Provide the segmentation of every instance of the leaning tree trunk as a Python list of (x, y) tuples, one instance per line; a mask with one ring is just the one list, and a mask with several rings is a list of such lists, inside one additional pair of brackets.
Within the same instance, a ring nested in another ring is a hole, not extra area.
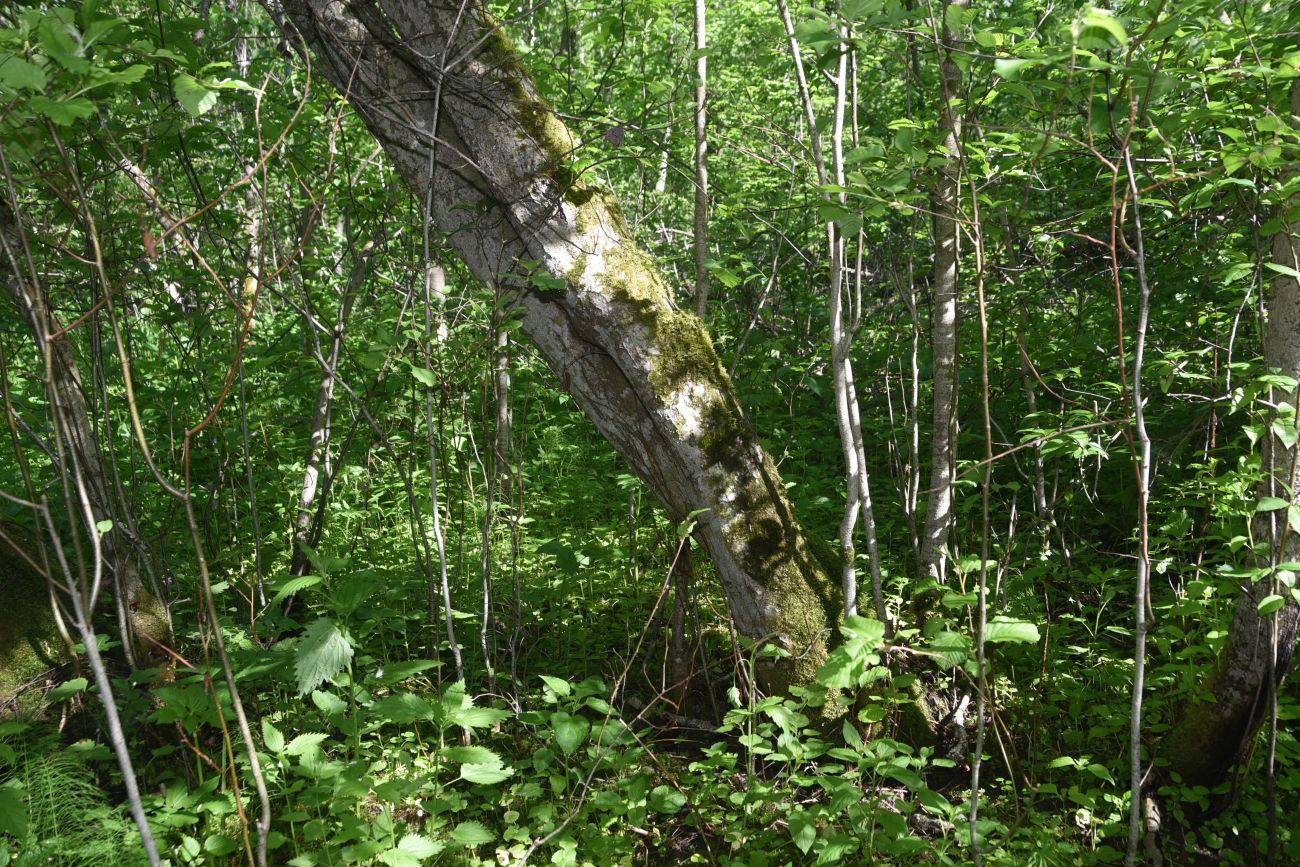
[[(1228, 638), (1206, 686), (1213, 699), (1192, 704), (1162, 746), (1161, 753), (1186, 784), (1213, 787), (1223, 781), (1245, 753), (1269, 707), (1270, 679), (1275, 687), (1285, 675), (1295, 648), (1300, 609), (1290, 591), (1270, 576), (1241, 590)], [(1300, 267), (1300, 227), (1297, 223), (1300, 196), (1293, 195), (1280, 212), (1282, 227), (1273, 242), (1273, 262), (1286, 272), (1275, 274), (1271, 283), (1264, 354), (1266, 368), (1300, 380), (1300, 284), (1294, 275)], [(1270, 429), (1262, 441), (1262, 462), (1266, 473), (1258, 488), (1258, 497), (1278, 497), (1291, 502), (1297, 495), (1296, 455)], [(1260, 513), (1252, 524), (1255, 539), (1271, 541), (1273, 564), (1300, 561), (1300, 538), (1286, 527), (1285, 510)], [(1273, 592), (1285, 596), (1285, 605), (1273, 615), (1260, 615), (1259, 604)], [(1297, 394), (1274, 389), (1272, 400), (1279, 405), (1296, 405)], [(1291, 113), (1300, 118), (1300, 81), (1294, 83), (1291, 94)]]
[[(86, 397), (73, 346), (56, 319), (44, 288), (28, 267), (21, 227), (9, 202), (0, 202), (0, 253), (10, 273), (5, 283), (34, 341), (45, 372), (45, 381), (56, 438), (62, 442), (68, 477), (78, 476), (84, 488), (90, 514), (87, 520), (72, 519), (74, 524), (81, 523), (86, 534), (98, 534), (107, 521), (112, 525), (101, 537), (102, 556), (114, 583), (120, 622), (125, 626), (124, 649), (131, 664), (157, 650), (155, 645), (171, 634), (167, 616), (157, 599), (144, 588), (136, 561), (136, 547), (129, 533), (135, 522), (122, 520), (87, 407)], [(12, 556), (6, 550), (1, 556)]]
[(814, 557), (786, 499), (781, 479), (734, 397), (732, 387), (698, 318), (675, 307), (673, 294), (649, 256), (636, 245), (611, 194), (573, 172), (574, 139), (535, 87), (508, 38), (478, 0), (285, 0), (282, 7), (315, 58), (315, 69), (343, 92), (421, 200), (432, 183), (432, 216), (476, 277), (488, 281), (510, 274), (524, 331), (579, 406), (673, 514), (684, 515), (706, 508), (698, 523), (701, 540), (713, 560), (738, 631), (752, 639), (778, 645), (789, 655), (759, 671), (768, 689), (809, 682), (824, 657), (838, 602), (824, 566)]

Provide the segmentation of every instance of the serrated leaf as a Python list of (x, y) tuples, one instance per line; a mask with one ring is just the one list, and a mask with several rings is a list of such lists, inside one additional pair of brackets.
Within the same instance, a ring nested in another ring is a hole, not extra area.
[(460, 845), (468, 847), (492, 842), (496, 836), (477, 821), (464, 821), (457, 825), (451, 832), (451, 838)]
[(313, 703), (319, 709), (327, 715), (332, 715), (342, 713), (347, 710), (347, 703), (334, 694), (317, 690), (313, 690), (311, 696)]
[(857, 615), (851, 615), (844, 618), (842, 630), (848, 639), (861, 642), (869, 648), (874, 649), (883, 641), (886, 630), (884, 623), (878, 620)]
[(28, 105), (36, 112), (48, 118), (58, 126), (68, 126), (80, 119), (87, 118), (95, 113), (94, 104), (84, 97), (77, 97), (65, 100), (54, 100), (42, 95), (37, 95), (30, 98)]
[(427, 701), (411, 693), (398, 693), (376, 701), (371, 706), (369, 716), (374, 722), (390, 722), (405, 725), (420, 720), (431, 719), (434, 714), (433, 708)]
[(938, 634), (929, 642), (928, 649), (939, 657), (941, 668), (953, 668), (962, 664), (969, 658), (971, 643), (966, 636), (957, 633), (945, 631)]
[(309, 575), (294, 577), (284, 583), (271, 601), (271, 606), (275, 606), (289, 596), (320, 583), (322, 579), (318, 576)]
[(571, 755), (585, 740), (590, 730), (590, 723), (583, 717), (579, 715), (571, 715), (565, 712), (557, 711), (551, 715), (550, 722), (555, 734), (557, 744), (566, 756)]
[(335, 623), (327, 618), (320, 618), (307, 627), (296, 649), (295, 668), (299, 695), (304, 695), (328, 680), (332, 680), (350, 664), (354, 651), (348, 639)]
[(42, 68), (26, 60), (10, 54), (0, 64), (0, 85), (11, 90), (25, 89), (39, 92), (45, 89), (47, 82), (46, 73)]
[(199, 117), (212, 109), (216, 104), (218, 97), (217, 92), (209, 89), (187, 73), (179, 72), (173, 79), (173, 88), (177, 99), (185, 110), (193, 117)]
[(1275, 594), (1271, 594), (1262, 599), (1258, 604), (1257, 609), (1258, 613), (1263, 616), (1267, 616), (1272, 614), (1282, 608), (1285, 601), (1283, 596)]
[(328, 735), (321, 733), (303, 733), (292, 739), (285, 748), (285, 753), (289, 755), (301, 755), (313, 748), (318, 746), (328, 739)]
[(509, 717), (508, 712), (492, 708), (470, 706), (458, 709), (448, 714), (447, 719), (453, 723), (471, 729), (487, 728)]
[(281, 753), (285, 748), (285, 740), (283, 735), (268, 719), (264, 718), (260, 721), (265, 745), (273, 753)]
[(441, 852), (446, 847), (441, 842), (432, 840), (419, 834), (406, 834), (398, 844), (397, 849), (420, 859), (429, 858)]
[(1023, 643), (1037, 643), (1040, 639), (1037, 625), (1030, 622), (1003, 617), (996, 617), (986, 624), (984, 640), (988, 643), (1004, 643), (1008, 642)]
[(465, 763), (460, 766), (460, 777), (471, 783), (489, 785), (501, 782), (514, 774), (513, 768), (503, 766), (500, 762), (491, 762), (487, 763)]

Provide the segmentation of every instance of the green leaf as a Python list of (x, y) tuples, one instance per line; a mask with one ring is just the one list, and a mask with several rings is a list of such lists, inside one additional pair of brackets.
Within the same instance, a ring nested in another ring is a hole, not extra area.
[(483, 763), (462, 763), (459, 774), (461, 778), (471, 783), (489, 785), (499, 783), (513, 775), (513, 769), (502, 765), (500, 761)]
[(815, 820), (808, 812), (801, 809), (797, 809), (788, 816), (789, 831), (796, 846), (806, 856), (816, 839), (816, 829)]
[(105, 535), (113, 529), (115, 523), (110, 519), (107, 519), (96, 522), (96, 530), (101, 537)]
[(212, 109), (216, 104), (218, 97), (217, 92), (209, 89), (187, 73), (180, 72), (173, 77), (173, 86), (176, 97), (186, 111), (193, 117), (199, 117)]
[(329, 738), (327, 735), (322, 733), (305, 733), (297, 736), (286, 746), (285, 751), (286, 755), (298, 756), (304, 754), (313, 748), (318, 746)]
[(28, 102), (29, 106), (38, 113), (48, 118), (58, 126), (68, 126), (80, 119), (87, 118), (95, 113), (94, 104), (84, 97), (75, 97), (70, 99), (57, 101), (41, 95), (31, 97)]
[(454, 746), (441, 749), (438, 754), (449, 761), (460, 763), (491, 763), (502, 764), (502, 759), (493, 750), (480, 746)]
[(423, 385), (429, 387), (435, 387), (437, 384), (437, 379), (434, 373), (430, 370), (412, 365), (411, 372), (415, 379)]
[(1128, 37), (1126, 30), (1113, 13), (1108, 10), (1092, 7), (1083, 17), (1083, 23), (1084, 27), (1097, 28), (1103, 30), (1113, 37), (1121, 47), (1127, 43)]
[(70, 697), (86, 690), (88, 683), (87, 679), (83, 677), (69, 679), (49, 692), (46, 697), (50, 702), (60, 701)]
[(1256, 507), (1256, 513), (1273, 511), (1281, 509), (1287, 508), (1289, 504), (1287, 500), (1271, 496), (1267, 496), (1260, 499)]
[(333, 621), (327, 618), (320, 618), (307, 627), (297, 646), (295, 666), (298, 694), (303, 696), (327, 680), (332, 680), (350, 664), (354, 651), (348, 638)]
[(446, 847), (441, 842), (435, 841), (418, 834), (407, 834), (402, 838), (397, 847), (398, 850), (421, 860), (432, 857), (440, 853)]
[(302, 590), (320, 583), (321, 577), (313, 575), (294, 577), (285, 582), (269, 603), (274, 607), (289, 596), (297, 593)]
[(451, 838), (457, 843), (463, 846), (469, 847), (492, 842), (495, 838), (494, 834), (488, 830), (480, 823), (476, 821), (465, 821), (457, 825), (451, 833)]
[(1272, 594), (1267, 596), (1258, 603), (1257, 610), (1261, 616), (1269, 616), (1283, 607), (1285, 600), (1281, 595)]
[(944, 631), (937, 634), (929, 643), (928, 650), (940, 657), (940, 666), (944, 668), (951, 668), (961, 665), (969, 658), (971, 645), (971, 641), (964, 635), (948, 631)]
[(279, 753), (285, 750), (285, 740), (283, 734), (266, 718), (261, 719), (261, 725), (265, 746), (273, 753)]
[(1300, 271), (1292, 267), (1273, 262), (1266, 262), (1263, 266), (1277, 273), (1296, 279), (1300, 279)]
[(7, 835), (23, 840), (27, 835), (28, 821), (28, 809), (24, 799), (22, 790), (12, 786), (2, 786), (0, 790), (0, 836)]
[(570, 755), (585, 741), (590, 730), (590, 723), (583, 717), (579, 715), (571, 715), (562, 711), (557, 711), (551, 715), (550, 721), (555, 734), (557, 744), (566, 756)]
[(545, 675), (539, 675), (544, 682), (557, 696), (566, 697), (570, 695), (572, 691), (571, 685), (565, 680), (551, 676)]
[(1013, 81), (1019, 77), (1021, 70), (1030, 67), (1039, 65), (1043, 59), (1035, 58), (999, 58), (994, 61), (994, 68), (997, 75), (1002, 78)]
[(432, 706), (419, 696), (404, 692), (385, 697), (374, 702), (371, 706), (369, 715), (373, 721), (394, 723), (406, 725), (419, 720), (432, 719), (434, 712)]
[(39, 92), (45, 89), (47, 82), (46, 73), (42, 68), (26, 60), (10, 54), (0, 64), (0, 87), (12, 90), (26, 89)]
[(347, 703), (334, 694), (318, 690), (314, 690), (310, 693), (314, 705), (328, 716), (345, 712), (347, 709)]
[(873, 650), (883, 642), (886, 629), (884, 623), (873, 618), (868, 618), (857, 615), (850, 615), (844, 619), (842, 630), (848, 639), (861, 642)]
[(1004, 617), (995, 617), (992, 621), (988, 622), (985, 629), (985, 643), (1003, 643), (1007, 642), (1026, 643), (1037, 643), (1040, 639), (1038, 628), (1035, 624), (1025, 621)]
[(234, 840), (227, 836), (218, 834), (209, 836), (204, 840), (203, 847), (204, 852), (216, 856), (225, 856), (237, 851), (238, 845)]
[(686, 804), (686, 797), (675, 788), (665, 785), (658, 785), (649, 792), (648, 801), (649, 808), (656, 812), (668, 815), (676, 814)]

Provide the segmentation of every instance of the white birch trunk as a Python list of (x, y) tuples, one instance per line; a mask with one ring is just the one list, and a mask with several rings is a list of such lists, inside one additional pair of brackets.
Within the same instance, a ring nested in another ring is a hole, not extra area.
[(583, 411), (665, 504), (671, 515), (709, 509), (699, 520), (699, 536), (713, 560), (737, 628), (749, 638), (777, 644), (791, 655), (761, 671), (769, 689), (810, 681), (825, 655), (836, 603), (823, 566), (813, 555), (793, 515), (777, 472), (739, 406), (700, 320), (675, 308), (670, 288), (631, 236), (612, 195), (574, 175), (569, 165), (575, 141), (537, 91), (508, 39), (479, 3), (450, 0), (292, 0), (282, 5), (316, 60), (313, 68), (343, 91), (406, 181), (422, 199), (432, 183), (432, 217), (476, 276), (486, 281), (513, 274), (523, 330)]

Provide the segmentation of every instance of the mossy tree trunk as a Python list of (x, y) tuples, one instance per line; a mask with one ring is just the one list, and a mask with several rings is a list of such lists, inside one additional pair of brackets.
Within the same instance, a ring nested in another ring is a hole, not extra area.
[[(99, 534), (108, 521), (112, 527), (101, 535), (102, 560), (114, 584), (119, 626), (124, 630), (124, 647), (132, 663), (171, 633), (166, 615), (157, 600), (144, 588), (136, 561), (136, 546), (131, 535), (134, 523), (122, 510), (129, 507), (116, 498), (91, 419), (74, 347), (56, 319), (44, 287), (30, 263), (21, 225), (10, 202), (0, 202), (0, 255), (10, 275), (4, 281), (35, 343), (38, 369), (42, 370), (50, 410), (52, 434), (70, 495), (70, 524), (87, 534)], [(0, 556), (14, 556), (12, 551), (0, 551)]]
[(777, 643), (789, 658), (760, 671), (769, 690), (809, 681), (824, 658), (839, 601), (823, 565), (813, 556), (784, 493), (781, 479), (738, 404), (701, 321), (676, 307), (672, 292), (649, 257), (635, 244), (611, 194), (571, 172), (574, 140), (533, 84), (505, 33), (477, 0), (286, 0), (281, 7), (300, 35), (288, 33), (290, 44), (307, 44), (316, 70), (344, 93), (421, 202), (430, 191), (431, 216), (472, 271), (485, 281), (512, 274), (523, 330), (575, 401), (675, 517), (701, 510), (698, 535), (715, 565), (738, 631), (752, 639)]
[[(1177, 772), (1185, 784), (1213, 787), (1224, 781), (1233, 767), (1241, 760), (1269, 710), (1270, 683), (1276, 687), (1285, 675), (1295, 648), (1300, 609), (1288, 588), (1275, 578), (1267, 577), (1241, 589), (1229, 635), (1206, 685), (1212, 699), (1191, 704), (1160, 748), (1169, 765), (1165, 773)], [(1273, 240), (1273, 262), (1286, 272), (1275, 273), (1271, 282), (1264, 353), (1265, 367), (1300, 380), (1300, 282), (1293, 276), (1300, 267), (1300, 194), (1293, 194), (1279, 212), (1282, 228)], [(1297, 495), (1297, 454), (1271, 432), (1262, 439), (1262, 464), (1266, 473), (1257, 490), (1259, 498), (1276, 497), (1293, 503)], [(1285, 509), (1259, 513), (1253, 523), (1254, 538), (1271, 544), (1272, 565), (1300, 560), (1300, 537), (1288, 528)], [(1273, 615), (1260, 615), (1260, 603), (1273, 593), (1285, 597), (1284, 606)], [(1297, 393), (1275, 388), (1270, 400), (1277, 406), (1297, 406)], [(1291, 90), (1291, 113), (1300, 119), (1300, 84), (1298, 80)], [(1293, 185), (1300, 175), (1292, 170), (1286, 176)]]

